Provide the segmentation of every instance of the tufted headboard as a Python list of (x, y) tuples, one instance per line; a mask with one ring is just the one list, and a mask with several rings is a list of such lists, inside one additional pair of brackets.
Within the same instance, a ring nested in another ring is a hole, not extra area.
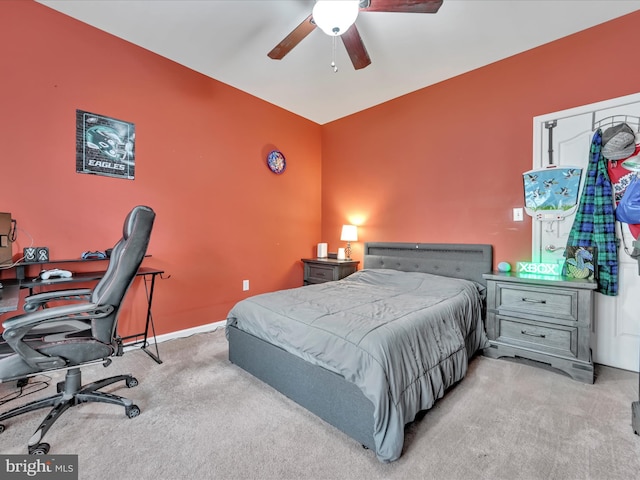
[(369, 242), (365, 243), (363, 268), (376, 269), (384, 268), (412, 272), (420, 272), (471, 280), (486, 286), (486, 281), (481, 275), (492, 271), (492, 246), (483, 244), (438, 244), (383, 242)]

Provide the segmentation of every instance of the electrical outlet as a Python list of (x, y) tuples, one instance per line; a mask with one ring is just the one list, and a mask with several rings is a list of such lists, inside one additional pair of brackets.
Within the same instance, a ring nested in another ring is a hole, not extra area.
[(513, 208), (513, 221), (523, 221), (523, 208)]
[(248, 291), (249, 289), (249, 280), (243, 280), (243, 291)]

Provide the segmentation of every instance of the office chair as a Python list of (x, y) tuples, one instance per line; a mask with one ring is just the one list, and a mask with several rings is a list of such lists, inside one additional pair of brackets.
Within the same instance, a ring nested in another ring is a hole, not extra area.
[[(16, 316), (3, 322), (4, 331), (2, 335), (13, 353), (0, 356), (0, 382), (19, 380), (46, 372), (58, 370), (66, 370), (65, 380), (57, 384), (57, 395), (34, 401), (0, 414), (0, 422), (18, 415), (46, 407), (53, 407), (28, 442), (28, 454), (47, 454), (51, 445), (42, 442), (43, 437), (59, 416), (69, 408), (87, 402), (104, 402), (123, 406), (129, 419), (138, 416), (141, 410), (131, 400), (100, 391), (104, 387), (123, 380), (128, 388), (138, 385), (137, 380), (129, 374), (115, 376), (82, 386), (80, 366), (102, 362), (106, 368), (111, 362), (110, 357), (123, 355), (122, 341), (117, 332), (117, 321), (123, 299), (133, 281), (146, 252), (155, 216), (154, 210), (145, 206), (135, 206), (125, 219), (122, 237), (112, 250), (107, 269), (104, 276), (93, 289), (81, 289), (47, 292), (30, 296), (25, 306), (27, 313)], [(69, 302), (60, 306), (60, 299)], [(0, 433), (6, 429), (0, 424)], [(47, 306), (53, 301), (57, 302), (52, 306)]]

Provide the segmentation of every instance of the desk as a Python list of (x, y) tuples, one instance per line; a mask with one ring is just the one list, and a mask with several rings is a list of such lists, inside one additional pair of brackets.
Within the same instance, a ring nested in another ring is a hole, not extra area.
[(3, 286), (0, 290), (0, 314), (17, 310), (20, 296), (19, 291), (20, 287), (18, 282), (14, 280), (3, 280), (2, 282)]
[[(160, 359), (152, 313), (152, 303), (156, 277), (163, 274), (165, 271), (147, 267), (140, 267), (135, 276), (143, 276), (145, 288), (145, 292), (147, 299), (147, 311), (144, 331), (139, 333), (123, 337), (123, 341), (130, 339), (134, 339), (143, 336), (143, 340), (136, 340), (128, 345), (134, 345), (142, 343), (141, 349), (151, 357), (156, 363), (161, 364), (162, 362)], [(155, 351), (155, 355), (147, 349), (148, 343), (148, 335), (150, 325), (153, 333)]]
[[(71, 278), (52, 278), (45, 280), (40, 279), (22, 280), (2, 280), (4, 288), (0, 290), (0, 313), (17, 310), (19, 299), (19, 289), (28, 287), (30, 296), (34, 293), (33, 288), (47, 286), (59, 286), (74, 283), (94, 281), (101, 279), (105, 272), (100, 270), (92, 272), (75, 272)], [(152, 303), (156, 277), (163, 274), (163, 270), (141, 266), (135, 276), (143, 277), (147, 302), (147, 311), (144, 331), (121, 338), (123, 341), (142, 338), (131, 342), (127, 346), (142, 344), (141, 349), (151, 357), (156, 363), (161, 364), (157, 342), (152, 314)], [(149, 345), (148, 339), (150, 326), (154, 338), (155, 354), (146, 349)], [(50, 262), (54, 263), (65, 263), (63, 262)]]
[[(92, 258), (88, 259), (76, 258), (74, 259), (50, 260), (42, 262), (20, 262), (14, 265), (15, 274), (17, 279), (22, 281), (26, 278), (27, 268), (31, 266), (58, 264), (73, 264), (84, 263), (101, 262), (108, 261), (108, 258)], [(145, 255), (145, 258), (152, 256), (150, 255)], [(96, 273), (101, 273), (99, 272), (93, 272)]]

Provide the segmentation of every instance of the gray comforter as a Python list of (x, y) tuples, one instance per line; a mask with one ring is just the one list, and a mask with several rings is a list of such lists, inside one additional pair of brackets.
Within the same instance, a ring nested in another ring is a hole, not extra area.
[(488, 345), (481, 320), (482, 302), (478, 284), (469, 281), (419, 273), (366, 269), (357, 272), (342, 280), (254, 296), (239, 302), (229, 313), (228, 323), (280, 347), (312, 363), (337, 373), (358, 386), (374, 406), (374, 437), (377, 457), (384, 462), (396, 460), (401, 455), (404, 438), (404, 425), (413, 420), (419, 411), (429, 409), (446, 390), (465, 376), (470, 356), (479, 348)]

